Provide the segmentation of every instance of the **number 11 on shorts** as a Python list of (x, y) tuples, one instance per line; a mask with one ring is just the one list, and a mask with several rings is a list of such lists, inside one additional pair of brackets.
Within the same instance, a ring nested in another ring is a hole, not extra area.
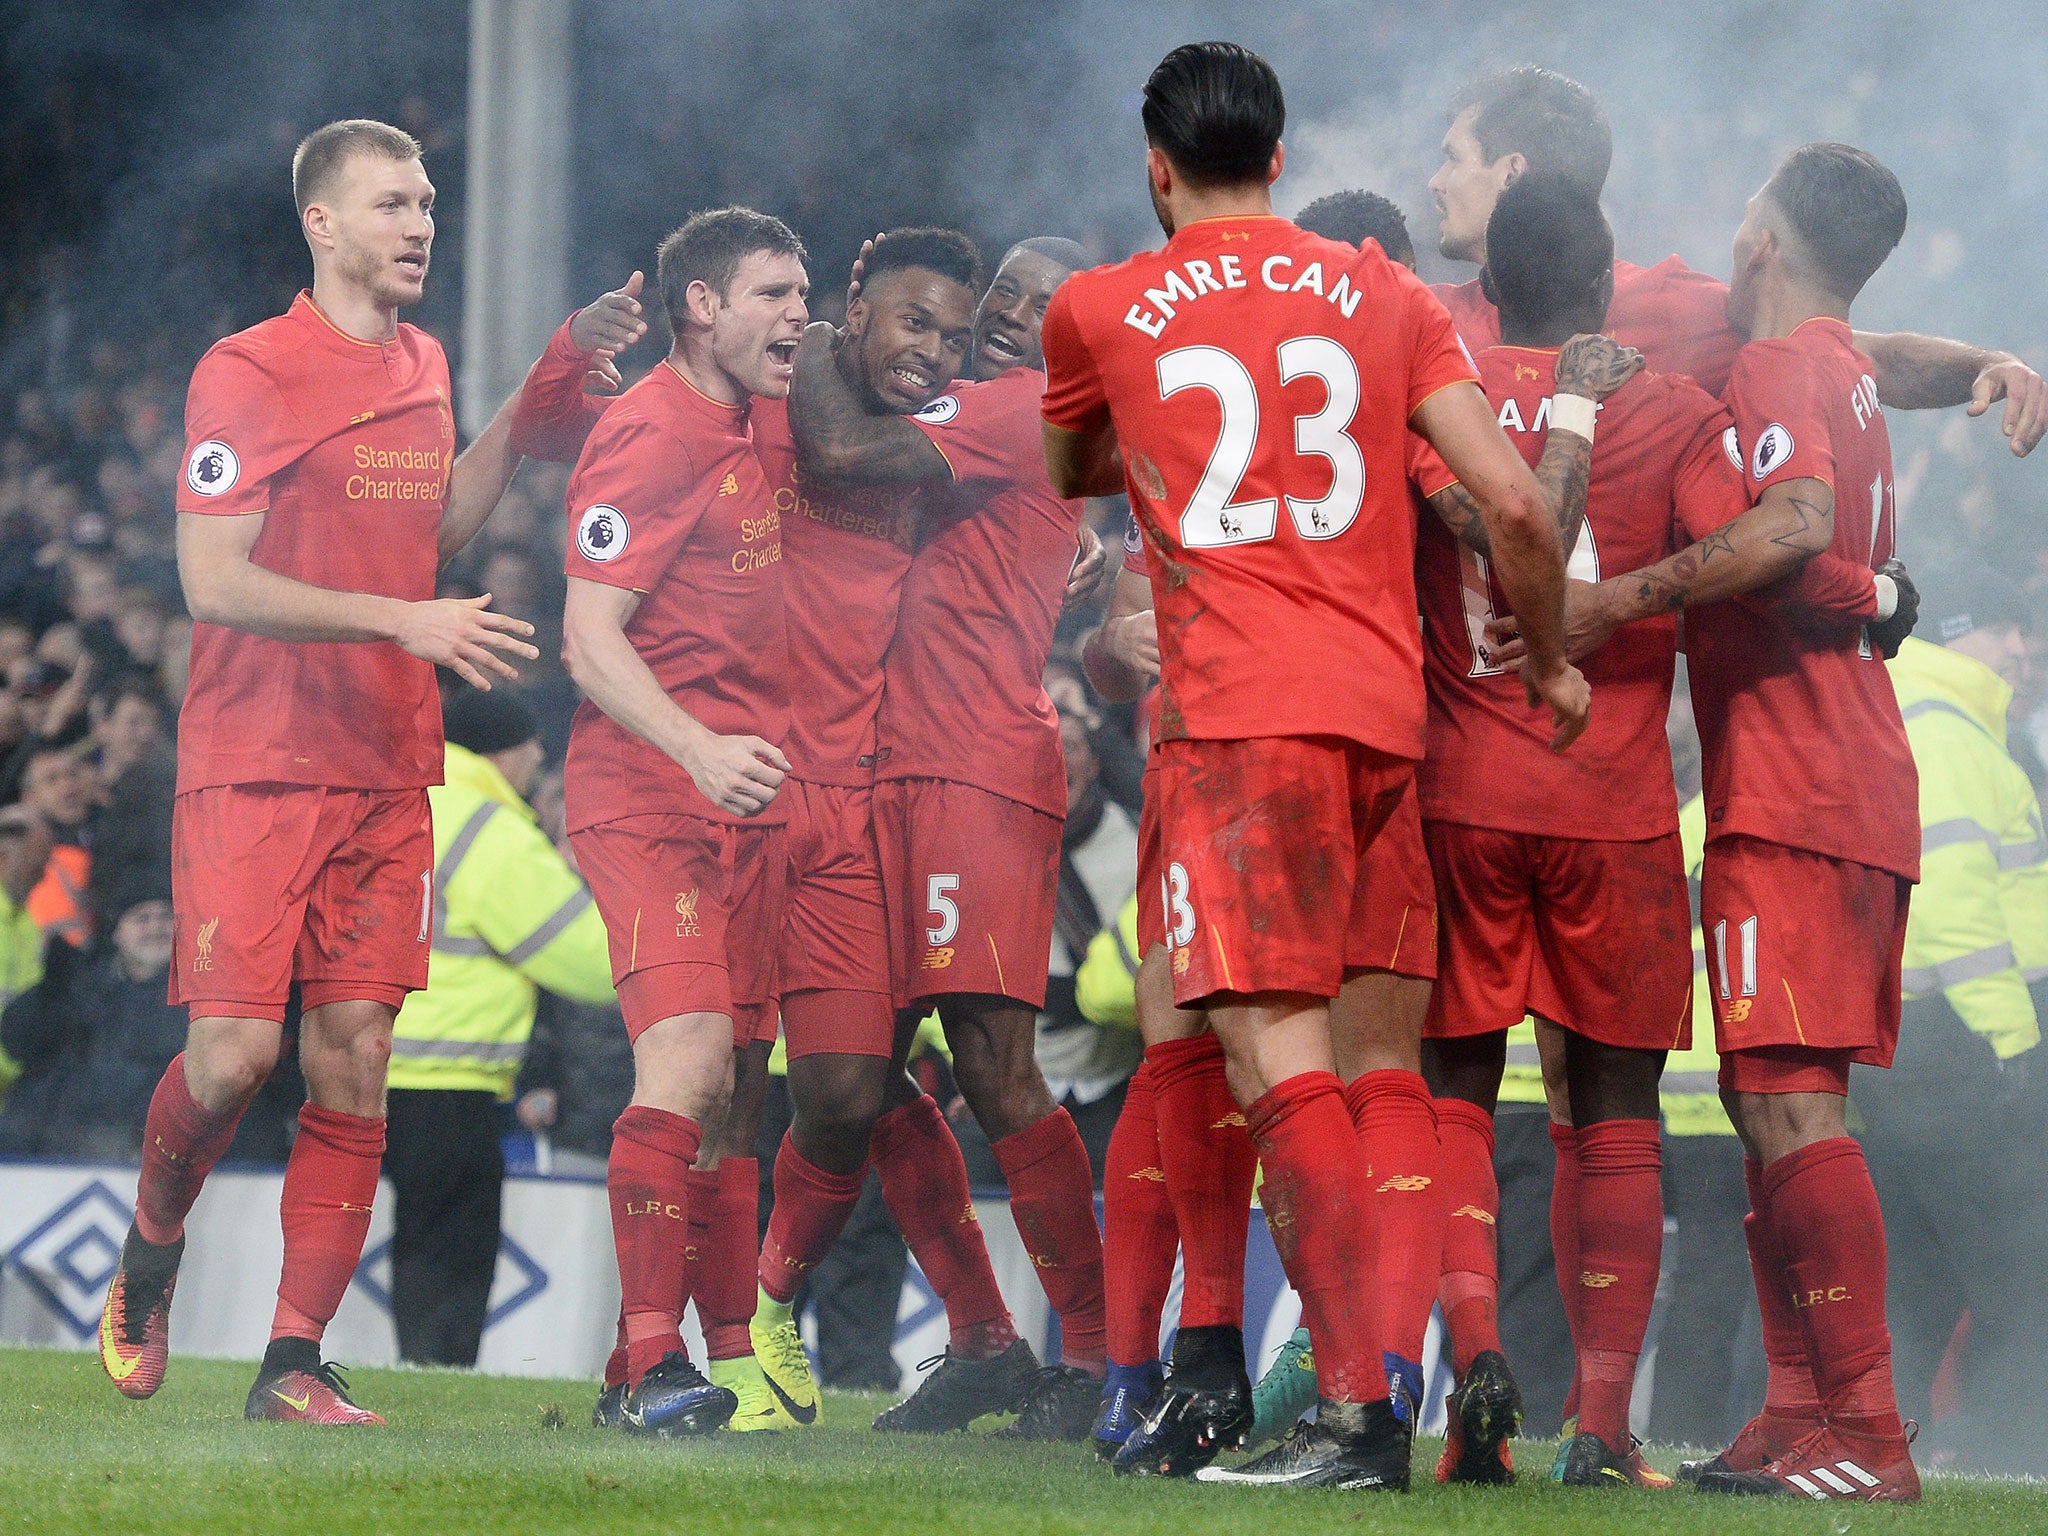
[[(1740, 955), (1741, 997), (1750, 998), (1757, 996), (1757, 962), (1758, 918), (1753, 915), (1741, 921), (1738, 930)], [(1720, 1000), (1729, 1001), (1732, 996), (1727, 951), (1727, 921), (1723, 919), (1714, 923), (1713, 934)]]

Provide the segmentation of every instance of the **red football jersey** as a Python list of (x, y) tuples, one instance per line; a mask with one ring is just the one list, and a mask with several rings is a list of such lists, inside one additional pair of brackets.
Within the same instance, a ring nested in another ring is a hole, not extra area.
[(1162, 250), (1069, 278), (1049, 304), (1042, 334), (1050, 376), (1043, 414), (1054, 425), (1080, 432), (1114, 424), (1138, 512), (1151, 542), (1163, 669), (1161, 739), (1339, 735), (1411, 760), (1422, 755), (1423, 704), (1413, 579), (1414, 517), (1405, 470), (1409, 416), (1430, 394), (1475, 377), (1443, 307), (1410, 272), (1386, 260), (1374, 243), (1361, 250), (1323, 239), (1274, 216), (1204, 220), (1180, 229)]
[(754, 438), (784, 533), (791, 727), (784, 749), (797, 776), (815, 783), (858, 786), (873, 782), (876, 722), (883, 689), (883, 661), (895, 634), (902, 586), (910, 568), (925, 491), (920, 487), (822, 485), (805, 480), (798, 469), (786, 402), (761, 400), (754, 410)]
[[(1428, 819), (1533, 835), (1600, 840), (1648, 840), (1677, 830), (1677, 808), (1666, 731), (1677, 641), (1675, 617), (1665, 616), (1624, 627), (1581, 665), (1596, 700), (1586, 731), (1567, 753), (1551, 752), (1548, 712), (1528, 707), (1518, 670), (1496, 665), (1483, 639), (1487, 622), (1508, 609), (1485, 560), (1431, 517), (1420, 534), (1417, 583), (1425, 621), (1425, 673), (1429, 688), (1428, 752), (1417, 776), (1423, 814)], [(1583, 520), (1568, 574), (1588, 582), (1642, 568), (1691, 540), (1682, 527), (1719, 527), (1750, 506), (1734, 451), (1733, 420), (1725, 407), (1688, 380), (1643, 371), (1602, 403)], [(1533, 467), (1545, 448), (1557, 350), (1499, 346), (1479, 354), (1482, 381), (1506, 433)]]
[[(302, 291), (285, 314), (221, 340), (201, 360), (188, 387), (186, 471), (175, 502), (181, 514), (265, 516), (249, 558), (257, 565), (314, 586), (415, 601), (433, 598), (439, 565), (437, 543), (456, 446), (446, 358), (434, 338), (407, 324), (387, 343), (362, 341), (342, 333)], [(287, 642), (205, 622), (193, 627), (189, 685), (180, 717), (177, 788), (268, 782), (360, 789), (414, 789), (442, 781), (442, 719), (433, 668), (391, 643)]]
[[(1689, 268), (1673, 255), (1649, 269), (1622, 260), (1615, 263), (1615, 291), (1606, 320), (1605, 334), (1644, 353), (1648, 371), (1687, 376), (1713, 395), (1722, 391), (1743, 338), (1730, 327), (1726, 313), (1727, 285)], [(1445, 302), (1466, 345), (1476, 351), (1500, 344), (1499, 314), (1476, 278), (1460, 285), (1437, 285), (1434, 291)]]
[[(1857, 629), (1839, 630), (1840, 639), (1791, 624), (1783, 612), (1763, 603), (1720, 603), (1687, 614), (1686, 641), (1694, 709), (1702, 742), (1708, 839), (1740, 834), (1917, 878), (1920, 842), (1916, 771), (1886, 667)], [(1727, 392), (1753, 497), (1782, 480), (1819, 479), (1834, 490), (1833, 555), (1872, 568), (1896, 551), (1896, 514), (1888, 433), (1869, 362), (1840, 320), (1807, 320), (1788, 337), (1755, 341), (1741, 349)], [(1710, 532), (1713, 522), (1688, 522), (1693, 537)]]
[(926, 538), (905, 578), (895, 639), (887, 656), (878, 730), (878, 778), (932, 777), (966, 783), (1063, 818), (1068, 797), (1057, 717), (1042, 681), (1073, 560), (1084, 503), (1055, 496), (1046, 472), (1040, 410), (1045, 383), (1042, 372), (1016, 367), (987, 382), (961, 382), (912, 418), (953, 467), (953, 484), (931, 495)]
[[(643, 594), (624, 633), (677, 705), (715, 734), (751, 734), (782, 746), (789, 734), (781, 524), (748, 432), (748, 408), (712, 401), (665, 360), (611, 405), (589, 435), (567, 490), (570, 530), (566, 574)], [(565, 769), (567, 826), (575, 831), (634, 814), (682, 812), (718, 822), (774, 823), (785, 817), (779, 797), (756, 818), (735, 818), (706, 799), (680, 764), (585, 700), (574, 717)]]

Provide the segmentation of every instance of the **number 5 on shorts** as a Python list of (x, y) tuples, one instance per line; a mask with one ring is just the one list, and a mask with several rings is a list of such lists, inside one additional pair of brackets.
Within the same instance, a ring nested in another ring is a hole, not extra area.
[(927, 912), (937, 923), (926, 930), (928, 943), (934, 947), (948, 944), (957, 934), (959, 926), (959, 914), (957, 906), (947, 893), (959, 890), (960, 880), (958, 874), (935, 874), (928, 877)]

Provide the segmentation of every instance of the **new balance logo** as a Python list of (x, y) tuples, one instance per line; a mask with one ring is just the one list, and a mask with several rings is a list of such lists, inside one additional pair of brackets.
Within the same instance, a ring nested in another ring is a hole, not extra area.
[(1612, 1274), (1591, 1271), (1581, 1273), (1580, 1282), (1582, 1287), (1597, 1289), (1605, 1289), (1617, 1283), (1619, 1276)]
[(1487, 1225), (1497, 1225), (1496, 1217), (1492, 1213), (1473, 1205), (1468, 1204), (1460, 1207), (1452, 1213), (1452, 1218), (1465, 1217), (1479, 1221)]
[(729, 472), (723, 479), (717, 493), (720, 498), (736, 494), (740, 489), (736, 474)]
[(1229, 1127), (1246, 1128), (1247, 1122), (1242, 1112), (1233, 1112), (1210, 1124), (1209, 1129), (1214, 1130), (1221, 1130)]
[(1376, 1192), (1420, 1192), (1429, 1188), (1431, 1181), (1427, 1176), (1407, 1175), (1393, 1175), (1379, 1185)]
[(1163, 1171), (1156, 1167), (1147, 1167), (1133, 1172), (1128, 1177), (1135, 1180), (1158, 1182), (1163, 1183), (1164, 1179)]
[(1880, 1480), (1852, 1461), (1844, 1460), (1829, 1466), (1815, 1466), (1809, 1474), (1793, 1473), (1787, 1475), (1786, 1480), (1813, 1499), (1824, 1500), (1837, 1495), (1862, 1498), (1864, 1490), (1879, 1487)]
[(951, 946), (929, 948), (921, 960), (921, 968), (929, 970), (946, 969), (953, 963), (955, 951)]

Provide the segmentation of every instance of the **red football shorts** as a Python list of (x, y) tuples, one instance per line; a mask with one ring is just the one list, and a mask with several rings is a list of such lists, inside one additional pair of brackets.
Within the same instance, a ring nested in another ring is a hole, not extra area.
[(372, 1000), (397, 1008), (407, 993), (427, 986), (434, 849), (427, 793), (423, 790), (369, 791), (275, 784), (200, 787), (175, 797), (172, 866), (176, 942), (169, 982), (169, 1001), (187, 1006), (195, 1017), (250, 1017), (282, 1021), (289, 987), (297, 979), (306, 1008), (341, 1000)]
[[(1900, 1027), (1902, 958), (1911, 883), (1888, 871), (1734, 834), (1708, 843), (1703, 871), (1701, 917), (1721, 1056), (1766, 1047), (1796, 1046), (1846, 1052), (1855, 1063), (1889, 1067)], [(1782, 1091), (1835, 1091), (1831, 1089), (1778, 1089)]]
[(1721, 1056), (1718, 1083), (1723, 1090), (1754, 1094), (1824, 1093), (1848, 1097), (1853, 1051), (1820, 1047), (1782, 1046), (1745, 1048)]
[(774, 1037), (775, 947), (783, 895), (783, 827), (727, 824), (685, 814), (642, 814), (620, 818), (570, 833), (571, 848), (606, 925), (612, 970), (629, 1036), (634, 1039), (661, 1019), (693, 1013), (719, 1013), (733, 1021), (736, 1046)]
[(956, 781), (918, 778), (879, 782), (874, 790), (875, 826), (889, 912), (893, 992), (899, 1008), (947, 993), (1004, 996), (1037, 1009), (1044, 1005), (1063, 821), (1020, 802)]
[(1418, 792), (1411, 781), (1382, 829), (1366, 849), (1359, 873), (1362, 925), (1356, 936), (1353, 964), (1428, 981), (1437, 976), (1437, 895), (1424, 839)]
[(1335, 998), (1347, 971), (1377, 963), (1363, 946), (1370, 931), (1363, 874), (1366, 851), (1412, 783), (1414, 763), (1339, 737), (1273, 737), (1238, 740), (1168, 740), (1157, 748), (1156, 786), (1166, 861), (1165, 924), (1171, 948), (1175, 1001), (1182, 1007), (1202, 1006), (1216, 993), (1287, 992)]
[(1531, 1012), (1602, 1044), (1629, 1049), (1670, 1051), (1690, 1045), (1693, 986), (1691, 923), (1682, 851), (1677, 833), (1636, 842), (1557, 838), (1431, 820), (1424, 829), (1442, 915), (1438, 980), (1424, 1032), (1430, 1038), (1457, 1038), (1506, 1031)]
[(826, 1007), (785, 1007), (784, 1027), (789, 1054), (796, 1056), (827, 1053), (889, 1056), (894, 1038), (885, 905), (873, 823), (873, 793), (869, 788), (819, 784), (786, 778), (779, 797), (788, 804), (785, 907), (781, 925), (780, 993), (785, 997), (802, 992), (851, 994)]

